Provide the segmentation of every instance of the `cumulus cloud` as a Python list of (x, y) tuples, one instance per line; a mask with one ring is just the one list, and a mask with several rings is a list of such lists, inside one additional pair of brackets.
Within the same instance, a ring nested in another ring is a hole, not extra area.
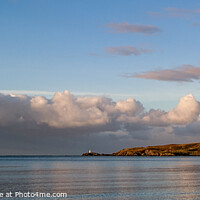
[(47, 124), (54, 127), (60, 128), (77, 127), (100, 126), (104, 126), (116, 121), (121, 115), (129, 115), (134, 116), (142, 109), (142, 105), (138, 102), (133, 99), (128, 99), (125, 101), (113, 102), (110, 98), (96, 97), (81, 97), (75, 98), (72, 94), (65, 90), (64, 93), (57, 92), (49, 103), (44, 97), (39, 96), (31, 99), (31, 109), (35, 115), (35, 119), (38, 124), (43, 123)]
[(125, 22), (121, 23), (110, 23), (105, 26), (110, 30), (108, 31), (110, 31), (114, 33), (141, 33), (147, 35), (149, 35), (157, 33), (161, 31), (161, 29), (155, 26), (151, 25), (137, 25), (129, 24), (128, 22)]
[(172, 110), (167, 113), (167, 118), (169, 121), (169, 123), (182, 124), (188, 124), (194, 122), (198, 120), (200, 111), (200, 107), (199, 102), (196, 101), (192, 94), (190, 94), (186, 96), (181, 98), (177, 106)]
[(175, 18), (181, 18), (189, 16), (193, 16), (197, 14), (200, 14), (200, 8), (194, 9), (187, 9), (179, 8), (171, 7), (167, 7), (169, 8), (165, 8), (164, 11), (165, 12), (149, 12), (148, 11), (149, 15), (154, 16), (165, 16)]
[(75, 97), (67, 90), (62, 93), (60, 92), (55, 93), (52, 99), (47, 99), (41, 96), (30, 97), (22, 95), (0, 95), (0, 126), (7, 126), (24, 123), (33, 123), (39, 125), (44, 125), (55, 128), (62, 129), (74, 129), (91, 128), (95, 133), (95, 126), (97, 130), (106, 131), (121, 129), (122, 127), (125, 129), (129, 126), (140, 126), (138, 127), (147, 126), (157, 126), (178, 125), (187, 124), (198, 120), (198, 116), (200, 112), (199, 104), (191, 94), (181, 98), (177, 106), (172, 110), (168, 112), (153, 109), (148, 112), (146, 112), (142, 104), (134, 99), (130, 98), (116, 102), (109, 98), (103, 97)]
[(29, 105), (29, 99), (27, 96), (23, 95), (6, 95), (0, 94), (0, 126), (7, 126), (12, 125), (18, 123), (20, 123), (24, 121), (24, 119), (29, 120), (31, 119)]
[(125, 77), (133, 78), (137, 78), (148, 79), (164, 81), (184, 82), (192, 82), (195, 80), (199, 80), (200, 78), (200, 67), (198, 67), (191, 65), (184, 65), (178, 68), (172, 69), (158, 70), (146, 72), (138, 74), (131, 74)]
[[(200, 124), (198, 120), (197, 122), (191, 123), (185, 126), (178, 126), (173, 128), (173, 133), (179, 136), (179, 137), (184, 136), (191, 136), (189, 137), (197, 136), (199, 137)], [(198, 139), (197, 139), (198, 142), (200, 140)], [(196, 140), (192, 140), (195, 141), (196, 141)]]
[[(178, 127), (190, 127), (190, 124), (199, 123), (200, 105), (191, 94), (181, 98), (177, 106), (168, 112), (160, 110), (154, 110), (146, 111), (142, 103), (132, 98), (115, 102), (111, 98), (95, 96), (90, 97), (86, 96), (77, 97), (73, 95), (68, 91), (54, 93), (53, 99), (48, 99), (42, 96), (36, 96), (32, 97), (24, 95), (6, 95), (0, 94), (0, 139), (1, 152), (16, 152), (20, 153), (22, 151), (38, 153), (42, 152), (46, 154), (50, 150), (50, 152), (63, 153), (66, 149), (73, 154), (72, 149), (80, 153), (87, 150), (88, 147), (94, 147), (103, 148), (111, 151), (115, 151), (122, 147), (127, 147), (127, 144), (131, 145), (134, 141), (141, 145), (140, 141), (150, 141), (153, 133), (154, 136), (156, 130), (157, 138), (160, 138), (158, 130), (170, 131), (167, 138), (172, 135), (174, 129), (176, 134), (180, 134)], [(163, 131), (161, 131), (162, 137), (165, 139)]]
[(143, 49), (145, 48), (139, 48), (132, 46), (120, 46), (118, 47), (107, 47), (106, 49), (108, 53), (113, 55), (128, 56), (133, 55), (137, 56), (139, 55), (153, 52), (153, 50)]

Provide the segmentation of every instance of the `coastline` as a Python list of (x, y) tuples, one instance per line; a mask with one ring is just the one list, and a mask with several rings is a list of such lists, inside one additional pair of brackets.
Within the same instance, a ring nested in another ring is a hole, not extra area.
[(155, 146), (140, 147), (130, 148), (123, 149), (118, 151), (114, 153), (108, 154), (101, 153), (101, 154), (94, 152), (83, 153), (82, 156), (200, 156), (200, 143), (191, 143), (187, 144), (171, 144)]

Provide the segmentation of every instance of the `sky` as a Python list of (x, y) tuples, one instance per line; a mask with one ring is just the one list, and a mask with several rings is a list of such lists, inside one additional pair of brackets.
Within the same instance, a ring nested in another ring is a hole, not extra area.
[(200, 42), (199, 38), (200, 26), (200, 2), (195, 0), (167, 0), (163, 1), (151, 0), (112, 0), (108, 1), (78, 0), (43, 0), (2, 0), (0, 4), (0, 138), (1, 154), (80, 154), (91, 149), (98, 152), (110, 153), (126, 147), (179, 143), (196, 142), (199, 138), (199, 129), (200, 71)]

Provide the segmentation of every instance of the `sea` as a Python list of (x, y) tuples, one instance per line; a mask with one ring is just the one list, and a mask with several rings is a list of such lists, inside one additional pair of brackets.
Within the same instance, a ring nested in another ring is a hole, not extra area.
[(20, 156), (6, 157), (0, 157), (0, 199), (33, 199), (67, 199), (76, 200), (80, 199), (89, 200), (200, 200), (200, 157), (109, 157), (92, 157), (70, 156)]

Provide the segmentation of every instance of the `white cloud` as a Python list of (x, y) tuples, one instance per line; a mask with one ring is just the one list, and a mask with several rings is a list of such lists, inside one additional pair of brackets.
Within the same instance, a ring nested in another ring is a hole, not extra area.
[(94, 149), (94, 147), (100, 152), (113, 152), (128, 146), (141, 145), (151, 145), (179, 142), (192, 142), (193, 137), (198, 139), (199, 115), (199, 104), (191, 94), (181, 98), (179, 103), (175, 108), (168, 112), (160, 110), (151, 110), (146, 112), (142, 104), (131, 97), (123, 101), (114, 102), (111, 98), (94, 96), (90, 97), (86, 96), (81, 97), (77, 97), (66, 91), (62, 92), (57, 92), (51, 100), (41, 96), (32, 97), (23, 95), (4, 95), (0, 94), (0, 139), (1, 152), (8, 154), (51, 154), (66, 154), (66, 150), (68, 154), (80, 154), (90, 148)]
[(186, 124), (197, 121), (199, 117), (200, 111), (200, 106), (198, 102), (197, 102), (193, 96), (193, 95), (190, 94), (186, 96), (181, 98), (177, 106), (177, 107), (172, 110), (168, 112), (167, 117), (167, 118), (171, 123)]
[(103, 97), (75, 97), (68, 91), (64, 91), (63, 93), (59, 92), (55, 93), (52, 99), (47, 99), (41, 96), (31, 97), (23, 95), (0, 95), (0, 126), (8, 126), (20, 123), (35, 122), (38, 126), (44, 124), (50, 127), (54, 128), (69, 129), (67, 128), (79, 129), (82, 127), (88, 129), (92, 128), (93, 132), (98, 132), (100, 126), (103, 131), (110, 131), (110, 129), (117, 131), (122, 128), (126, 131), (127, 127), (137, 128), (143, 128), (149, 126), (166, 126), (185, 125), (194, 122), (198, 120), (200, 111), (199, 104), (191, 94), (181, 98), (180, 101), (176, 107), (168, 112), (160, 110), (154, 110), (152, 109), (146, 113), (142, 104), (131, 97), (124, 101), (120, 101), (116, 102), (109, 98)]

